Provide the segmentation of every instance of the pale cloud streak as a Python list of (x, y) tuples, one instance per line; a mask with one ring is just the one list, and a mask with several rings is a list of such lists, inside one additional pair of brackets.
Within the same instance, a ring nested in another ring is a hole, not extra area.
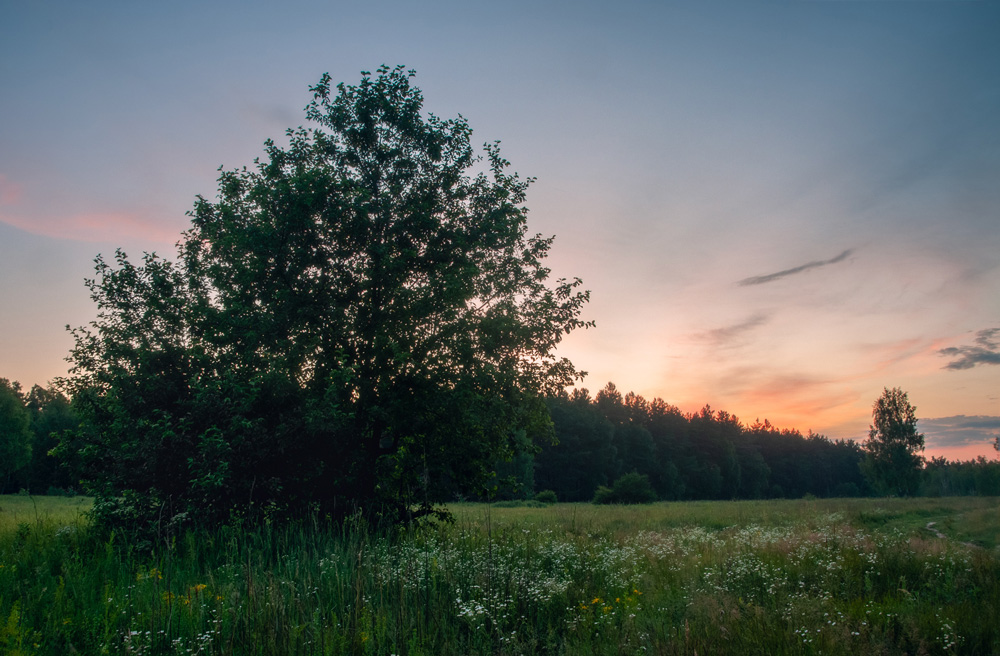
[(751, 286), (764, 284), (776, 281), (782, 278), (801, 273), (813, 269), (839, 263), (845, 260), (853, 253), (853, 249), (847, 249), (831, 259), (811, 262), (795, 267), (767, 275), (749, 277), (737, 282), (738, 286)]
[(705, 341), (716, 347), (730, 347), (738, 345), (747, 334), (768, 322), (770, 318), (768, 314), (760, 312), (739, 323), (703, 332), (696, 336), (700, 341)]

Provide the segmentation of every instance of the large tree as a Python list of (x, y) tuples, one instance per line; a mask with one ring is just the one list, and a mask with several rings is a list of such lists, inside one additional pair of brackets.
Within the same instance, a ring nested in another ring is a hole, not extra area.
[(865, 446), (866, 456), (863, 466), (865, 474), (876, 489), (888, 494), (908, 496), (916, 493), (923, 463), (924, 436), (917, 432), (916, 408), (910, 404), (906, 393), (899, 388), (885, 389), (873, 406), (873, 420)]
[(306, 113), (313, 126), (288, 131), (285, 148), (270, 140), (253, 167), (221, 172), (217, 199), (198, 198), (176, 263), (149, 254), (138, 267), (119, 252), (115, 267), (98, 258), (96, 279), (87, 282), (101, 313), (91, 328), (76, 329), (71, 387), (92, 427), (84, 451), (97, 501), (130, 498), (128, 509), (112, 504), (107, 513), (225, 519), (228, 512), (293, 509), (310, 502), (334, 513), (360, 507), (401, 516), (431, 512), (434, 501), (459, 492), (481, 493), (496, 460), (513, 454), (524, 434), (538, 436), (552, 430), (541, 396), (571, 383), (580, 375), (571, 363), (552, 353), (564, 334), (587, 324), (578, 317), (587, 297), (578, 279), (550, 281), (544, 261), (553, 239), (527, 233), (525, 193), (531, 181), (510, 172), (496, 142), (475, 153), (467, 121), (424, 114), (421, 91), (410, 84), (413, 72), (384, 66), (355, 86), (339, 84), (334, 94), (328, 74), (314, 88)]

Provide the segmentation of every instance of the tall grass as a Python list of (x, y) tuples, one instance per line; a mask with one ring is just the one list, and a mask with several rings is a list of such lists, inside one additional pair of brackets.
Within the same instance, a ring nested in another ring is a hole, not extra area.
[[(561, 504), (546, 508), (492, 508), (481, 505), (456, 505), (456, 523), (409, 530), (376, 530), (360, 522), (334, 526), (319, 519), (293, 525), (197, 532), (147, 550), (123, 542), (120, 537), (100, 538), (64, 508), (6, 521), (11, 497), (1, 497), (0, 514), (0, 654), (703, 654), (724, 653), (809, 654), (1000, 653), (1000, 631), (988, 618), (1000, 616), (1000, 552), (996, 550), (997, 499), (882, 500), (679, 503), (630, 508)], [(930, 520), (941, 530), (962, 539), (939, 538), (925, 528)], [(981, 528), (969, 532), (969, 516)]]

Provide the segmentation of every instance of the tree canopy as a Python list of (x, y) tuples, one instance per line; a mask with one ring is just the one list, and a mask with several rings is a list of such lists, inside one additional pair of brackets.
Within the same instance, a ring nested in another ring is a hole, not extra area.
[(915, 494), (919, 485), (923, 458), (920, 454), (924, 448), (924, 436), (917, 432), (917, 420), (914, 407), (909, 403), (907, 394), (899, 388), (885, 389), (873, 406), (873, 420), (865, 446), (866, 451), (865, 472), (877, 489), (889, 494), (909, 496)]
[[(697, 412), (687, 413), (661, 399), (647, 400), (631, 391), (623, 396), (611, 382), (591, 399), (587, 390), (578, 388), (546, 399), (559, 442), (544, 445), (534, 459), (533, 480), (536, 489), (553, 491), (561, 501), (590, 501), (602, 487), (611, 490), (615, 481), (632, 472), (645, 476), (660, 500), (719, 499), (818, 496), (857, 496), (871, 491), (858, 466), (865, 454), (853, 440), (832, 440), (811, 432), (804, 435), (795, 429), (778, 429), (766, 420), (744, 425), (735, 415), (706, 406)], [(605, 494), (603, 499), (614, 502), (614, 495)]]
[(71, 465), (73, 459), (69, 458), (64, 462), (54, 450), (59, 446), (60, 436), (66, 431), (72, 431), (79, 428), (79, 420), (71, 405), (70, 399), (54, 388), (34, 385), (25, 398), (25, 406), (30, 416), (30, 423), (32, 435), (32, 448), (31, 461), (28, 467), (27, 488), (34, 493), (43, 493), (52, 492), (65, 494), (77, 490), (78, 480)]
[(138, 266), (119, 250), (113, 265), (98, 257), (95, 279), (86, 281), (100, 312), (92, 326), (75, 329), (68, 386), (89, 423), (82, 454), (99, 517), (224, 521), (234, 513), (288, 512), (311, 505), (336, 513), (359, 509), (399, 516), (432, 513), (434, 502), (488, 484), (494, 461), (511, 456), (525, 440), (552, 432), (542, 396), (572, 383), (581, 374), (553, 351), (565, 333), (589, 325), (579, 317), (588, 296), (578, 279), (552, 281), (544, 262), (553, 239), (527, 233), (525, 197), (530, 181), (511, 172), (495, 141), (476, 154), (465, 118), (443, 119), (424, 113), (422, 93), (412, 85), (413, 71), (384, 67), (355, 85), (332, 85), (324, 74), (305, 113), (312, 126), (287, 130), (287, 147), (267, 140), (264, 156), (248, 168), (221, 171), (216, 199), (198, 197), (175, 262), (148, 253)]

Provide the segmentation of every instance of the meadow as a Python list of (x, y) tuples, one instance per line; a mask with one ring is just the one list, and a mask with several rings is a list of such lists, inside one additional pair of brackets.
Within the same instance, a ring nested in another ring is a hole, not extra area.
[(596, 506), (585, 504), (515, 507), (479, 504), (453, 504), (454, 523), (381, 531), (359, 521), (334, 526), (319, 518), (297, 524), (186, 533), (152, 545), (92, 531), (84, 514), (89, 500), (78, 498), (0, 496), (0, 653), (9, 654), (760, 654), (1000, 654), (1000, 502), (997, 498), (839, 499), (659, 503), (646, 506)]

